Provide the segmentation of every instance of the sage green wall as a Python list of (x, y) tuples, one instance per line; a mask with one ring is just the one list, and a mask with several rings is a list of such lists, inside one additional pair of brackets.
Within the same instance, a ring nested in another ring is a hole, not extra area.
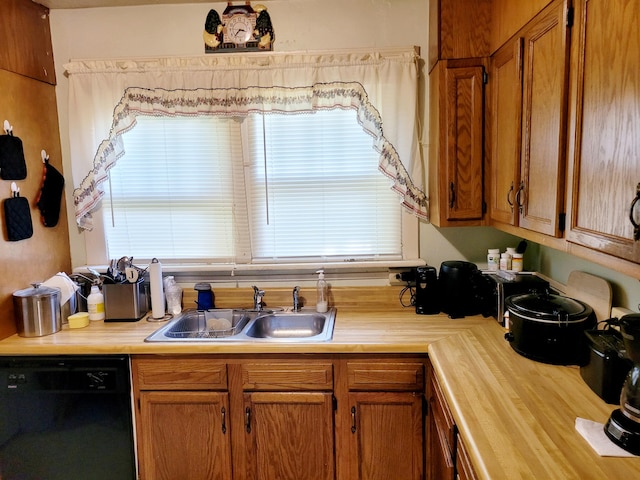
[(613, 299), (613, 305), (628, 308), (638, 312), (640, 301), (640, 284), (638, 280), (619, 273), (615, 271), (568, 254), (545, 246), (540, 246), (539, 253), (539, 266), (540, 272), (562, 283), (566, 283), (570, 272), (575, 270), (582, 271), (596, 275), (609, 281), (612, 287)]

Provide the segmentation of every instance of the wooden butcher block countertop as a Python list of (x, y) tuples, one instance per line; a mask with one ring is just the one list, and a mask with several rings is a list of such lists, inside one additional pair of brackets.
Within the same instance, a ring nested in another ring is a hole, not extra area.
[(503, 338), (504, 330), (495, 321), (430, 344), (429, 355), (462, 437), (468, 449), (478, 476), (484, 479), (563, 479), (640, 479), (640, 458), (600, 457), (575, 429), (576, 416), (604, 424), (616, 406), (606, 404), (583, 382), (578, 366), (553, 366), (527, 359), (517, 354)]
[(381, 295), (357, 295), (352, 302), (339, 301), (333, 339), (324, 343), (275, 344), (253, 342), (239, 343), (146, 343), (143, 339), (164, 324), (141, 321), (130, 323), (111, 323), (95, 322), (83, 329), (70, 330), (66, 327), (56, 334), (37, 338), (22, 338), (15, 335), (0, 341), (0, 355), (93, 354), (303, 354), (424, 354), (428, 353), (478, 475), (484, 479), (623, 479), (640, 478), (640, 458), (604, 458), (597, 455), (575, 429), (576, 416), (603, 423), (615, 407), (602, 401), (582, 380), (577, 367), (552, 366), (529, 360), (517, 354), (504, 339), (504, 329), (492, 318), (474, 317), (452, 320), (443, 315), (417, 316), (412, 308), (402, 308), (397, 303), (397, 291), (390, 291), (388, 298), (381, 300), (394, 307), (385, 309), (374, 303)]

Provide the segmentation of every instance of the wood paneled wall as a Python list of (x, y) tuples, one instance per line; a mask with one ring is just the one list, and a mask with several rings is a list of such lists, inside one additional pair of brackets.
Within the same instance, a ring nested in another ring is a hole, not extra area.
[[(14, 73), (21, 68), (14, 68), (3, 63), (0, 72), (0, 125), (7, 119), (13, 126), (13, 133), (22, 140), (27, 166), (27, 179), (16, 181), (20, 189), (20, 195), (29, 200), (34, 233), (31, 238), (15, 242), (8, 241), (3, 208), (0, 208), (0, 218), (2, 225), (2, 234), (0, 238), (0, 340), (16, 332), (13, 307), (13, 291), (28, 287), (31, 282), (43, 281), (61, 271), (69, 272), (71, 267), (67, 216), (64, 197), (61, 201), (61, 212), (58, 224), (51, 228), (44, 227), (41, 222), (36, 200), (42, 185), (43, 169), (41, 150), (45, 149), (50, 158), (50, 164), (62, 173), (62, 163), (55, 88), (49, 81), (40, 81), (30, 77), (26, 72)], [(20, 14), (33, 15), (32, 0), (2, 0), (1, 15), (2, 38), (12, 38), (11, 42), (3, 43), (2, 50), (16, 48), (29, 50), (29, 42), (36, 42), (31, 50), (47, 47), (37, 40), (42, 38), (42, 24), (36, 22), (34, 28), (39, 30), (33, 34), (28, 29), (33, 23), (32, 18), (19, 21)], [(11, 196), (11, 181), (0, 179), (0, 201)], [(15, 21), (8, 22), (4, 15), (9, 7)], [(4, 54), (4, 58), (19, 58), (14, 55)], [(48, 35), (48, 17), (45, 15), (46, 29)], [(20, 5), (26, 8), (14, 8)]]

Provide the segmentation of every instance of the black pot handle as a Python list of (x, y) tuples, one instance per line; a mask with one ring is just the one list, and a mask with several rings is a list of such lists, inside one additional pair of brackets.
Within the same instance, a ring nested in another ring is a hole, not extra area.
[(505, 341), (506, 340), (510, 342), (513, 342), (514, 340), (514, 336), (512, 332), (508, 332), (504, 334)]

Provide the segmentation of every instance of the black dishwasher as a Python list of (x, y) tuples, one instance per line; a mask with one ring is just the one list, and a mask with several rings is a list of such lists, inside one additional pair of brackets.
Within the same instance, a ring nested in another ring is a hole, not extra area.
[(58, 356), (0, 357), (0, 479), (5, 480), (134, 480), (136, 476), (130, 389), (129, 360), (127, 356), (75, 356)]

